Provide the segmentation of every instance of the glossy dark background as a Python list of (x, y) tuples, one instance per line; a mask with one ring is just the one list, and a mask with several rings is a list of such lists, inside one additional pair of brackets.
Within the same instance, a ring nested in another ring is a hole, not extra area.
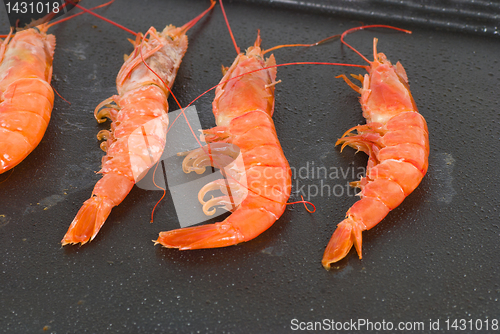
[[(428, 122), (431, 148), (428, 173), (419, 187), (379, 225), (363, 234), (363, 260), (353, 252), (328, 273), (321, 266), (322, 253), (334, 229), (357, 198), (352, 195), (312, 197), (318, 211), (310, 215), (301, 204), (289, 206), (279, 221), (255, 240), (230, 248), (181, 252), (152, 245), (159, 232), (180, 227), (169, 195), (158, 207), (153, 225), (149, 223), (151, 210), (162, 193), (134, 188), (122, 204), (114, 209), (96, 239), (85, 247), (61, 247), (59, 243), (82, 203), (90, 196), (103, 153), (95, 136), (109, 124), (98, 125), (93, 116), (94, 106), (115, 93), (115, 78), (126, 54), (132, 50), (127, 33), (86, 14), (51, 29), (57, 38), (52, 85), (71, 105), (56, 97), (51, 122), (39, 147), (9, 175), (0, 175), (0, 180), (0, 259), (0, 331), (7, 333), (140, 333), (163, 332), (266, 333), (291, 332), (291, 320), (308, 321), (367, 319), (371, 321), (424, 322), (440, 319), (442, 330), (446, 319), (491, 320), (499, 317), (499, 241), (498, 186), (499, 108), (500, 92), (499, 40), (496, 36), (449, 30), (408, 20), (408, 24), (365, 14), (357, 21), (354, 15), (281, 5), (234, 1), (225, 5), (236, 39), (242, 49), (252, 45), (260, 28), (264, 49), (281, 43), (310, 43), (363, 23), (394, 23), (413, 31), (412, 35), (381, 29), (350, 34), (347, 41), (371, 59), (373, 37), (379, 38), (379, 51), (405, 66), (417, 106)], [(299, 192), (326, 184), (345, 188), (347, 183), (355, 180), (350, 173), (366, 167), (366, 156), (334, 147), (335, 140), (349, 128), (364, 122), (356, 93), (334, 76), (344, 73), (363, 73), (362, 70), (327, 66), (300, 66), (279, 67), (274, 121), (285, 154), (295, 169), (310, 166), (342, 169), (350, 175), (337, 179), (295, 178), (291, 201), (300, 200)], [(183, 106), (220, 81), (220, 64), (230, 65), (236, 56), (218, 4), (215, 10), (189, 32), (190, 44), (173, 89)], [(166, 24), (182, 25), (205, 9), (210, 1), (118, 1), (98, 12), (136, 31), (145, 31), (152, 25), (161, 30)], [(362, 64), (364, 60), (336, 41), (318, 47), (276, 50), (277, 63), (300, 61), (326, 61)], [(215, 125), (211, 109), (212, 91), (196, 103), (203, 127)], [(4, 12), (0, 12), (0, 30), (8, 33), (8, 21)], [(84, 1), (88, 9), (100, 1)], [(171, 98), (171, 110), (178, 109)]]

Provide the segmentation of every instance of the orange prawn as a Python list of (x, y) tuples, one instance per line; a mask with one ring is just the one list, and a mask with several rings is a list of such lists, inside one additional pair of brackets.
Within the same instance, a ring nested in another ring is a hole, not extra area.
[(18, 32), (12, 37), (12, 30), (3, 42), (0, 49), (0, 173), (4, 172), (14, 167), (27, 157), (41, 141), (49, 122), (54, 100), (54, 93), (50, 83), (52, 75), (52, 64), (56, 41), (55, 36), (47, 33), (48, 24), (44, 24), (37, 27)]
[(118, 94), (100, 103), (95, 110), (95, 116), (98, 122), (104, 122), (108, 117), (112, 122), (110, 131), (104, 130), (98, 133), (98, 139), (106, 139), (100, 146), (106, 153), (102, 160), (102, 168), (99, 173), (104, 175), (95, 185), (91, 198), (84, 203), (71, 224), (62, 241), (62, 245), (79, 243), (84, 244), (93, 240), (109, 215), (113, 207), (120, 204), (133, 187), (160, 158), (164, 148), (168, 123), (167, 113), (168, 107), (167, 98), (188, 45), (186, 32), (214, 7), (215, 1), (211, 0), (211, 7), (180, 28), (169, 25), (161, 32), (157, 32), (153, 26), (144, 35), (138, 34), (134, 43), (134, 50), (130, 55), (125, 57), (125, 61), (118, 74), (116, 81)]
[[(47, 34), (47, 30), (52, 26), (84, 13), (79, 13), (49, 24), (45, 23), (32, 28), (17, 32), (14, 36), (12, 30), (0, 45), (0, 174), (16, 166), (22, 161), (37, 147), (45, 133), (50, 119), (54, 101), (54, 92), (50, 84), (52, 76), (52, 64), (56, 41), (55, 35)], [(111, 2), (92, 8), (93, 10), (107, 5)]]
[(380, 222), (390, 211), (398, 206), (420, 183), (427, 171), (428, 166), (429, 144), (427, 124), (424, 118), (418, 111), (409, 88), (407, 75), (400, 62), (393, 66), (383, 53), (377, 53), (377, 38), (373, 42), (374, 61), (370, 61), (343, 40), (346, 34), (354, 31), (374, 27), (386, 27), (384, 26), (362, 26), (345, 31), (341, 38), (342, 42), (354, 51), (370, 64), (366, 68), (368, 75), (351, 75), (362, 83), (362, 87), (357, 86), (344, 75), (337, 76), (344, 79), (348, 85), (361, 95), (360, 100), (364, 116), (367, 121), (367, 125), (359, 125), (350, 129), (337, 141), (336, 145), (342, 145), (342, 149), (348, 145), (369, 155), (366, 176), (352, 185), (361, 188), (360, 199), (347, 211), (346, 219), (339, 223), (325, 250), (322, 263), (327, 271), (331, 264), (340, 260), (347, 255), (353, 244), (360, 258), (362, 258), (362, 231), (370, 229)]
[[(197, 196), (204, 205), (205, 213), (212, 212), (211, 207), (221, 205), (233, 212), (223, 221), (218, 223), (178, 229), (160, 233), (155, 243), (165, 247), (183, 250), (225, 247), (248, 241), (258, 236), (274, 224), (284, 212), (291, 190), (291, 170), (280, 145), (272, 118), (274, 110), (274, 88), (277, 71), (274, 54), (265, 60), (264, 54), (272, 49), (264, 51), (260, 48), (261, 41), (259, 33), (253, 46), (249, 47), (245, 53), (240, 53), (236, 43), (234, 43), (238, 56), (229, 68), (223, 68), (224, 75), (215, 92), (215, 98), (212, 105), (217, 127), (202, 131), (207, 145), (190, 152), (183, 162), (183, 168), (185, 172), (195, 171), (200, 174), (208, 164), (217, 167), (209, 153), (211, 148), (221, 142), (238, 146), (243, 160), (246, 178), (242, 180), (234, 179), (230, 180), (238, 189), (225, 196), (215, 198), (205, 203), (203, 197), (209, 190), (218, 189), (226, 193), (224, 180), (216, 180), (203, 187)], [(224, 152), (230, 156), (232, 152)], [(224, 16), (225, 12), (221, 3)]]

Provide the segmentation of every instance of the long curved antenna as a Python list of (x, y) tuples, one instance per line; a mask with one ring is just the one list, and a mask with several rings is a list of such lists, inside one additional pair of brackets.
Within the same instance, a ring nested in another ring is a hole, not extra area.
[(211, 6), (206, 10), (190, 21), (185, 24), (180, 28), (183, 33), (187, 32), (191, 27), (192, 27), (202, 18), (211, 10), (212, 10), (216, 3), (216, 1), (215, 0), (211, 0)]
[(87, 9), (70, 0), (65, 0), (72, 4), (76, 7), (86, 12), (103, 20), (120, 28), (136, 36), (137, 36), (137, 33), (121, 25), (106, 18)]
[(356, 27), (349, 29), (342, 33), (341, 38), (341, 42), (352, 50), (365, 60), (367, 62), (371, 65), (371, 61), (370, 61), (363, 55), (357, 50), (346, 42), (345, 43), (344, 38), (346, 35), (355, 31), (362, 30), (370, 28), (386, 28), (405, 32), (409, 34), (413, 33), (412, 32), (408, 30), (391, 26), (387, 25), (367, 25), (363, 26)]
[(277, 49), (288, 47), (309, 47), (316, 46), (322, 44), (331, 39), (337, 38), (341, 36), (342, 35), (338, 34), (326, 38), (322, 40), (315, 43), (309, 44), (288, 44), (278, 45), (276, 46), (263, 51), (262, 54), (265, 54), (269, 52), (273, 51)]
[[(53, 26), (71, 19), (75, 17), (79, 16), (86, 13), (87, 12), (83, 11), (82, 12), (75, 14), (59, 20), (46, 25), (46, 27), (47, 29)], [(90, 11), (107, 6), (113, 3), (116, 0), (111, 0), (111, 1), (89, 9)]]

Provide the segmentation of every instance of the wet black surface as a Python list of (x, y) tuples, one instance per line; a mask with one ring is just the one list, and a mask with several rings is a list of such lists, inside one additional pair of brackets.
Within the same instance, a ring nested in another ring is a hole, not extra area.
[[(335, 140), (351, 127), (364, 122), (356, 93), (334, 76), (344, 73), (363, 73), (357, 69), (307, 65), (279, 67), (274, 120), (285, 155), (296, 172), (291, 202), (326, 185), (337, 192), (309, 197), (318, 210), (311, 215), (300, 205), (289, 206), (279, 221), (259, 237), (241, 245), (219, 249), (180, 252), (152, 246), (158, 232), (179, 228), (174, 207), (169, 195), (158, 207), (153, 225), (149, 223), (150, 212), (162, 193), (134, 188), (122, 204), (115, 208), (95, 240), (83, 247), (61, 247), (59, 243), (82, 203), (90, 196), (103, 153), (95, 135), (108, 124), (98, 125), (93, 116), (95, 105), (115, 93), (115, 77), (123, 61), (123, 54), (132, 50), (127, 33), (85, 14), (50, 30), (57, 36), (53, 86), (71, 105), (57, 97), (48, 130), (38, 148), (8, 176), (0, 175), (0, 276), (0, 331), (7, 333), (149, 333), (153, 332), (274, 333), (293, 332), (294, 322), (333, 320), (345, 322), (367, 319), (372, 322), (392, 322), (395, 330), (399, 322), (422, 322), (429, 333), (429, 321), (440, 320), (441, 331), (447, 328), (445, 320), (464, 319), (491, 325), (499, 316), (498, 243), (499, 233), (497, 175), (499, 128), (500, 48), (499, 39), (408, 25), (413, 35), (381, 29), (349, 34), (349, 43), (371, 58), (373, 37), (379, 38), (379, 51), (405, 66), (417, 106), (428, 122), (431, 148), (428, 173), (419, 187), (379, 225), (363, 234), (363, 260), (352, 252), (328, 273), (320, 262), (325, 247), (335, 227), (356, 199), (347, 186), (366, 165), (366, 156), (334, 147)], [(251, 46), (260, 28), (264, 48), (284, 43), (311, 43), (359, 24), (334, 14), (322, 15), (245, 3), (226, 3), (226, 10), (240, 48)], [(219, 5), (212, 13), (189, 32), (190, 44), (173, 90), (184, 106), (221, 79), (220, 64), (230, 65), (236, 55), (223, 20)], [(170, 23), (180, 26), (208, 7), (208, 1), (175, 2), (171, 1), (118, 1), (100, 13), (136, 31), (145, 31), (152, 25), (159, 29)], [(364, 64), (358, 56), (336, 41), (314, 48), (276, 50), (277, 63), (300, 61), (326, 61)], [(212, 91), (195, 103), (204, 127), (214, 126), (211, 108)], [(340, 172), (321, 179), (311, 173), (313, 165)], [(0, 12), (2, 32), (8, 32), (8, 20)], [(85, 1), (87, 8), (100, 2)], [(171, 110), (177, 109), (171, 99)]]

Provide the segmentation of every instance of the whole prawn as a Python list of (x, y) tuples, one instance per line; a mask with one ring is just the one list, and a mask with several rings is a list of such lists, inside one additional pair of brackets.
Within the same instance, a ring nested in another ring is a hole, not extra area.
[(2, 43), (0, 47), (0, 174), (14, 167), (27, 157), (41, 141), (50, 120), (54, 99), (54, 93), (50, 83), (52, 75), (52, 64), (56, 40), (54, 35), (46, 33), (50, 25), (42, 24), (37, 27), (18, 32), (13, 36), (12, 30)]
[[(239, 189), (228, 196), (222, 196), (211, 200), (204, 205), (204, 212), (211, 212), (207, 206), (222, 205), (234, 212), (223, 221), (213, 224), (184, 228), (160, 233), (156, 242), (168, 248), (177, 248), (181, 250), (224, 247), (236, 244), (253, 239), (269, 228), (283, 214), (291, 189), (291, 170), (280, 145), (272, 118), (274, 107), (274, 87), (277, 72), (275, 59), (272, 54), (268, 59), (263, 58), (265, 51), (260, 49), (261, 40), (259, 34), (253, 46), (248, 48), (245, 53), (239, 53), (239, 48), (235, 45), (238, 55), (231, 67), (222, 69), (225, 74), (217, 88), (212, 106), (217, 126), (211, 129), (203, 131), (207, 144), (222, 143), (234, 144), (238, 147), (243, 158), (246, 179), (241, 182), (232, 178), (233, 184), (239, 184)], [(183, 169), (187, 172), (195, 171), (199, 173), (209, 164), (214, 165), (213, 159), (207, 159), (207, 148), (200, 148), (191, 152), (183, 161)], [(198, 196), (202, 200), (206, 192), (216, 188), (225, 193), (225, 183), (221, 180), (216, 180), (203, 187)]]
[(360, 259), (362, 255), (362, 231), (370, 229), (380, 222), (390, 211), (398, 206), (420, 183), (428, 168), (429, 145), (427, 124), (424, 118), (418, 111), (409, 88), (407, 74), (399, 61), (394, 67), (383, 53), (377, 53), (377, 38), (373, 43), (374, 61), (368, 60), (352, 47), (344, 42), (345, 35), (353, 31), (380, 26), (362, 26), (345, 31), (341, 38), (342, 42), (366, 60), (370, 65), (366, 67), (367, 75), (351, 75), (362, 83), (362, 87), (358, 87), (344, 75), (338, 76), (343, 78), (350, 87), (361, 94), (360, 101), (367, 124), (351, 128), (337, 141), (336, 145), (342, 144), (342, 149), (347, 145), (369, 154), (366, 177), (352, 184), (361, 189), (360, 198), (347, 212), (346, 219), (339, 223), (324, 253), (322, 264), (328, 270), (331, 264), (344, 258), (354, 244)]
[[(20, 31), (15, 34), (11, 31), (0, 46), (0, 174), (16, 166), (28, 156), (37, 146), (43, 137), (50, 119), (54, 101), (54, 92), (50, 84), (53, 67), (53, 58), (56, 42), (55, 35), (47, 34), (47, 30), (52, 26), (82, 14), (78, 13), (52, 23), (41, 24), (36, 27)], [(102, 5), (96, 6), (92, 10), (109, 5), (111, 1)]]
[(168, 107), (167, 98), (188, 45), (186, 32), (214, 7), (215, 1), (211, 0), (211, 7), (180, 28), (169, 25), (161, 32), (157, 32), (152, 26), (143, 37), (139, 33), (134, 43), (134, 50), (130, 55), (125, 57), (125, 61), (118, 74), (116, 81), (118, 94), (100, 103), (95, 110), (95, 116), (98, 122), (104, 122), (108, 117), (112, 122), (110, 131), (104, 130), (98, 133), (98, 139), (107, 139), (100, 146), (107, 153), (103, 158), (100, 173), (104, 175), (95, 186), (91, 198), (84, 203), (71, 224), (62, 241), (62, 245), (79, 243), (84, 244), (94, 239), (110, 213), (112, 208), (120, 204), (133, 187), (160, 158), (164, 148), (168, 123), (167, 113)]

